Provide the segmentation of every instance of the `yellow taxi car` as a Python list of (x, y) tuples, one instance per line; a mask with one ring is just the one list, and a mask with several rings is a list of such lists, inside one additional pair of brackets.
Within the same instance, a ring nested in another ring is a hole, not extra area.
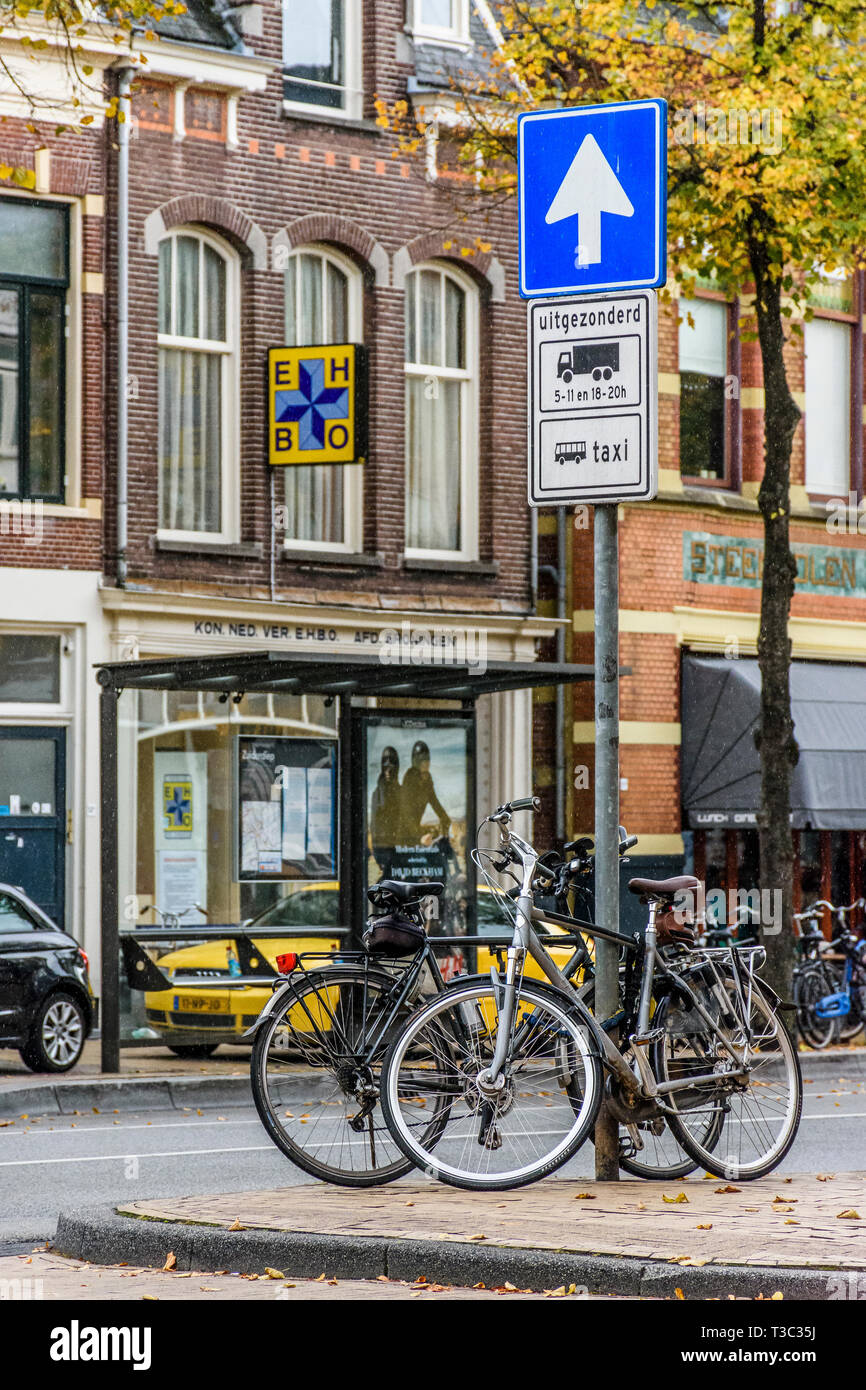
[[(243, 969), (241, 945), (229, 937), (181, 948), (159, 956), (154, 965), (167, 981), (168, 988), (145, 990), (145, 1015), (148, 1027), (165, 1035), (168, 1048), (178, 1056), (208, 1058), (221, 1043), (237, 1040), (254, 1022), (272, 994), (271, 977), (263, 975), (260, 982)], [(290, 951), (304, 956), (319, 952), (325, 965), (328, 954), (340, 951), (340, 935), (303, 936), (303, 927), (337, 928), (339, 913), (339, 885), (336, 881), (306, 882), (245, 924), (245, 933), (254, 950), (276, 972), (277, 957)], [(482, 884), (478, 890), (478, 935), (508, 937), (510, 926), (490, 889)], [(477, 945), (476, 970), (486, 976), (497, 961), (495, 948)], [(462, 957), (455, 954), (440, 962), (445, 980), (467, 967)], [(290, 937), (255, 939), (256, 928), (289, 928)], [(571, 947), (549, 948), (556, 965), (562, 969), (574, 952)], [(532, 959), (526, 961), (526, 975), (541, 978), (543, 973)], [(252, 971), (260, 965), (258, 958), (245, 952)], [(552, 927), (551, 934), (564, 933), (564, 929)], [(190, 1034), (190, 1042), (183, 1042), (183, 1033)]]
[[(203, 1058), (213, 1054), (220, 1042), (231, 1042), (253, 1024), (271, 995), (271, 977), (263, 975), (260, 983), (244, 971), (238, 943), (228, 937), (182, 948), (161, 955), (155, 963), (171, 987), (145, 991), (145, 1015), (149, 1028), (171, 1035), (170, 1050), (178, 1055)], [(323, 960), (341, 947), (340, 935), (303, 936), (303, 927), (337, 927), (339, 890), (335, 881), (305, 883), (245, 924), (245, 931), (253, 949), (275, 972), (277, 957), (285, 952), (323, 953)], [(287, 937), (255, 939), (256, 928), (288, 928), (292, 933)], [(196, 1034), (196, 1042), (182, 1043), (182, 1033)], [(248, 958), (252, 971), (261, 964), (255, 954)], [(213, 1043), (200, 1041), (202, 1034), (216, 1038)]]

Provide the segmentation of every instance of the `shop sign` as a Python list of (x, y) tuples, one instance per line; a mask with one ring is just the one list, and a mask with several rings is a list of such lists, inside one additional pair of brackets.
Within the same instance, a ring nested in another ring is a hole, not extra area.
[[(756, 538), (733, 537), (701, 532), (683, 532), (683, 576), (686, 581), (704, 584), (752, 588), (759, 588), (763, 579), (764, 542)], [(792, 543), (792, 550), (796, 564), (796, 588), (798, 592), (866, 598), (866, 550)]]
[(367, 377), (365, 349), (359, 344), (270, 348), (268, 358), (268, 378), (269, 462), (272, 466), (363, 463), (367, 452)]

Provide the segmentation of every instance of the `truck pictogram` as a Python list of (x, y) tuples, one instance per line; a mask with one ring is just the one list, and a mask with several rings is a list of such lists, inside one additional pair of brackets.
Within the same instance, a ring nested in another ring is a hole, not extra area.
[(576, 376), (591, 375), (594, 381), (611, 379), (614, 372), (619, 372), (620, 362), (619, 341), (606, 341), (595, 343), (574, 343), (558, 355), (557, 377), (567, 384)]

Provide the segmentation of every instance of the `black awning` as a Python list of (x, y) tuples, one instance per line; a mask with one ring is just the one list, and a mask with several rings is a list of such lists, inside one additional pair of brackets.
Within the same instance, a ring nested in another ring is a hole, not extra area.
[[(760, 802), (760, 765), (753, 735), (758, 726), (761, 679), (757, 661), (686, 655), (683, 661), (682, 704), (682, 801), (690, 828), (755, 826)], [(866, 830), (866, 666), (797, 661), (791, 667), (792, 710), (800, 756), (792, 778), (792, 825), (796, 828)]]
[(164, 658), (98, 665), (97, 678), (103, 688), (206, 691), (229, 694), (260, 692), (465, 700), (493, 692), (582, 681), (593, 679), (593, 666), (572, 664), (500, 662), (454, 663), (446, 652), (405, 662), (386, 660), (387, 651), (349, 656), (337, 652), (281, 651), (258, 651), (185, 658)]

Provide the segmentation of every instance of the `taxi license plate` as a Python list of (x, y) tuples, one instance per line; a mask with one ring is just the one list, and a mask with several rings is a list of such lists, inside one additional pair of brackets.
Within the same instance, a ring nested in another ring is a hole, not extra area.
[(174, 997), (174, 1012), (184, 1012), (217, 1013), (221, 1012), (221, 1005), (219, 1000), (212, 997), (193, 995), (180, 995)]

